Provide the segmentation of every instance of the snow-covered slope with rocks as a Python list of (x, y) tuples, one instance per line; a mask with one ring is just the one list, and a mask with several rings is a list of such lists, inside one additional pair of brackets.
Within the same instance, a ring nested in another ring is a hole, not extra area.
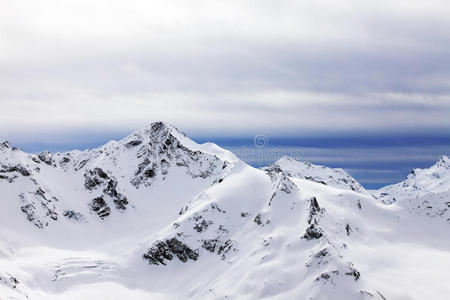
[[(446, 270), (450, 268), (450, 226), (441, 218), (429, 218), (416, 213), (402, 203), (407, 202), (411, 191), (401, 190), (401, 185), (374, 192), (378, 199), (371, 195), (355, 180), (343, 171), (284, 158), (272, 165), (262, 169), (254, 168), (237, 159), (233, 154), (213, 144), (196, 144), (172, 126), (159, 122), (142, 129), (119, 141), (113, 141), (98, 149), (55, 154), (46, 153), (28, 154), (5, 143), (0, 144), (0, 299), (317, 299), (445, 299), (450, 291), (445, 279)], [(448, 192), (448, 158), (443, 158), (429, 170), (416, 171), (416, 183), (424, 194)], [(383, 202), (380, 193), (390, 193), (398, 201)]]
[(443, 218), (450, 223), (450, 191), (450, 159), (446, 156), (442, 156), (434, 165), (427, 169), (413, 169), (404, 181), (396, 184), (384, 187), (373, 193), (376, 198), (387, 204), (396, 203), (419, 214), (435, 217)]
[(297, 178), (310, 180), (322, 184), (354, 191), (362, 193), (367, 193), (365, 189), (352, 177), (342, 169), (338, 168), (331, 168), (306, 162), (302, 162), (286, 156), (269, 166), (264, 168), (265, 170), (269, 171), (278, 169), (286, 173), (288, 176)]
[[(74, 222), (94, 222), (98, 219), (115, 218), (128, 210), (134, 210), (140, 206), (160, 205), (159, 196), (154, 190), (167, 189), (162, 186), (176, 186), (180, 195), (191, 197), (220, 178), (237, 159), (231, 154), (212, 145), (196, 145), (171, 126), (160, 123), (153, 123), (152, 125), (131, 135), (120, 141), (112, 141), (102, 147), (92, 150), (52, 154), (46, 152), (35, 155), (25, 153), (16, 148), (11, 148), (7, 143), (3, 143), (0, 149), (0, 185), (9, 199), (19, 199), (8, 204), (15, 205), (20, 203), (20, 209), (29, 221), (39, 228), (59, 224), (58, 220)], [(178, 207), (185, 202), (172, 197), (165, 205)], [(187, 181), (192, 181), (190, 187), (183, 183)]]

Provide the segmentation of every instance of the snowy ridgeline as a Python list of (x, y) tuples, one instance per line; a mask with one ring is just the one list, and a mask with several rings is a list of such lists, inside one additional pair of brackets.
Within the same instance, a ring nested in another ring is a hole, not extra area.
[(298, 161), (286, 157), (265, 168), (257, 169), (242, 162), (231, 153), (211, 143), (196, 144), (172, 126), (159, 122), (142, 129), (119, 141), (113, 141), (97, 149), (80, 152), (27, 154), (5, 142), (0, 144), (0, 299), (312, 299), (447, 299), (450, 289), (445, 276), (450, 268), (450, 160), (444, 156), (430, 169), (414, 169), (405, 181), (376, 191), (367, 191), (345, 171)]

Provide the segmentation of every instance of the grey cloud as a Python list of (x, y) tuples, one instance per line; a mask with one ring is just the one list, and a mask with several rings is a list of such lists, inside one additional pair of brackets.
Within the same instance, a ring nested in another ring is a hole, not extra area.
[(446, 1), (271, 1), (162, 1), (96, 1), (95, 5), (87, 1), (67, 1), (64, 6), (45, 0), (37, 4), (32, 1), (5, 1), (0, 17), (0, 136), (33, 129), (45, 130), (57, 126), (71, 129), (97, 127), (112, 128), (116, 126), (138, 127), (153, 120), (162, 119), (187, 129), (202, 132), (210, 130), (243, 131), (270, 130), (282, 132), (341, 130), (410, 130), (419, 128), (450, 129), (450, 54), (447, 46), (450, 41), (450, 4)]

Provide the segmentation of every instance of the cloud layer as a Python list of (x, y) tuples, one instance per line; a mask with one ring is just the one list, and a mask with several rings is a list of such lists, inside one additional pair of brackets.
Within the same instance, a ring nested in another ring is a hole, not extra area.
[(138, 128), (154, 120), (165, 120), (198, 135), (224, 134), (224, 135), (265, 133), (290, 135), (337, 131), (444, 131), (450, 129), (450, 18), (450, 1), (281, 1), (269, 0), (247, 1), (67, 1), (45, 0), (39, 1), (5, 0), (0, 11), (0, 137), (32, 136), (41, 132), (72, 130), (106, 130)]

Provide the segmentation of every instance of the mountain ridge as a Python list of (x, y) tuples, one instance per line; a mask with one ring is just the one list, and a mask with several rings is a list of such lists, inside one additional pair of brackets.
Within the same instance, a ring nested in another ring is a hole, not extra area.
[[(171, 125), (155, 122), (121, 139), (90, 150), (49, 153), (28, 154), (5, 143), (0, 143), (0, 190), (3, 196), (0, 214), (0, 269), (8, 271), (0, 273), (0, 294), (9, 299), (74, 299), (100, 297), (143, 299), (153, 298), (170, 299), (188, 298), (195, 299), (289, 299), (302, 297), (306, 299), (417, 299), (430, 298), (441, 299), (448, 289), (435, 265), (447, 266), (450, 244), (445, 237), (449, 232), (447, 212), (440, 213), (450, 196), (446, 169), (448, 158), (444, 157), (433, 166), (412, 176), (406, 187), (399, 184), (388, 194), (399, 198), (391, 203), (379, 195), (370, 193), (345, 171), (284, 158), (265, 168), (255, 168), (238, 159), (234, 154), (211, 143), (197, 144)], [(421, 206), (434, 208), (415, 211), (408, 195), (417, 178), (425, 179), (421, 191), (431, 186), (426, 199), (419, 198)], [(411, 286), (422, 274), (411, 272), (411, 258), (427, 276), (423, 281), (430, 288), (426, 290)], [(429, 184), (430, 180), (443, 183), (434, 187)], [(428, 258), (428, 264), (422, 264), (418, 257)], [(386, 265), (396, 265), (396, 270), (386, 269)], [(430, 200), (433, 191), (439, 192)]]

